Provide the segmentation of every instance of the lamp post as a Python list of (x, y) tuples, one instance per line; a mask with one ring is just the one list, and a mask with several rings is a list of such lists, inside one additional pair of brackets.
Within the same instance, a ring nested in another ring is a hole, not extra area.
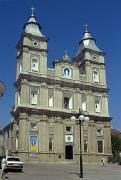
[(82, 178), (83, 178), (83, 166), (82, 151), (82, 133), (81, 129), (82, 131), (82, 126), (84, 121), (88, 122), (89, 121), (89, 117), (85, 115), (88, 113), (86, 111), (86, 113), (83, 111), (79, 109), (79, 113), (78, 113), (74, 116), (71, 117), (71, 120), (77, 120), (77, 121), (79, 125), (80, 139), (80, 172), (79, 177)]

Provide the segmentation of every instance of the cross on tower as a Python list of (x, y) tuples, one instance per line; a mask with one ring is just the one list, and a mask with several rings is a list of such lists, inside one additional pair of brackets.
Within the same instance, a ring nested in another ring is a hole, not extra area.
[(88, 24), (85, 24), (85, 32), (88, 32)]
[(34, 16), (34, 12), (35, 8), (33, 7), (31, 8), (32, 12), (32, 16)]

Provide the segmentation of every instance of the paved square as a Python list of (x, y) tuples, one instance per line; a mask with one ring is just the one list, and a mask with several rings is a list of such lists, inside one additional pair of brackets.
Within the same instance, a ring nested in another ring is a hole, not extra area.
[[(41, 163), (43, 164), (35, 165), (37, 164), (25, 165), (24, 167), (24, 171), (23, 173), (17, 172), (9, 172), (6, 176), (7, 179), (16, 180), (78, 180), (80, 179), (78, 175), (79, 175), (79, 164), (71, 164), (63, 163), (59, 164), (55, 163)], [(82, 179), (89, 180), (121, 180), (121, 166), (119, 165), (111, 164), (103, 166), (102, 164), (84, 164), (84, 178)]]

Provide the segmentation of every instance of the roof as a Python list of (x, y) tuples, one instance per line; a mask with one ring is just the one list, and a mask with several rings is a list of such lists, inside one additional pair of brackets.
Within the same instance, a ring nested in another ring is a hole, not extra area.
[(121, 132), (115, 129), (111, 129), (111, 134), (120, 138), (121, 138)]
[(23, 26), (25, 27), (23, 27), (25, 32), (30, 34), (33, 35), (41, 37), (44, 37), (41, 32), (41, 27), (39, 23), (37, 23), (35, 15), (34, 16), (33, 12), (32, 10), (32, 15), (30, 16), (28, 22)]
[(96, 40), (92, 37), (90, 32), (86, 29), (80, 42), (79, 43), (80, 47), (79, 48), (79, 52), (78, 50), (77, 55), (83, 51), (84, 49), (88, 49), (98, 52), (102, 52), (100, 53), (104, 52), (102, 51), (98, 48), (96, 44)]

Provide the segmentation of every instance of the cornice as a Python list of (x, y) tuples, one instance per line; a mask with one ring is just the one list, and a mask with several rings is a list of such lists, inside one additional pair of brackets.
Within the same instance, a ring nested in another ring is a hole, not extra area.
[[(76, 114), (72, 112), (70, 112), (56, 111), (53, 109), (54, 110), (44, 109), (37, 109), (30, 107), (32, 108), (28, 107), (17, 107), (16, 110), (11, 112), (12, 115), (16, 118), (21, 116), (21, 113), (25, 113), (28, 115), (26, 116), (37, 115), (41, 116), (46, 115), (48, 117), (60, 117), (61, 119), (65, 119), (67, 118), (72, 119), (70, 118)], [(92, 115), (88, 114), (88, 115), (90, 119), (89, 123), (90, 122), (91, 123), (93, 119), (93, 122), (99, 122), (97, 121), (104, 122), (110, 122), (112, 118), (110, 117), (100, 116)]]
[(42, 49), (35, 47), (34, 47), (27, 45), (25, 45), (21, 46), (23, 47), (23, 52), (25, 47), (26, 48), (30, 50), (36, 50), (34, 51), (44, 52), (48, 53), (48, 50), (46, 49)]
[(102, 87), (98, 87), (91, 85), (90, 86), (87, 82), (87, 85), (85, 81), (84, 83), (82, 82), (76, 83), (72, 82), (74, 81), (70, 82), (59, 80), (52, 79), (48, 77), (35, 76), (27, 74), (20, 74), (17, 80), (14, 84), (16, 88), (19, 86), (23, 79), (25, 79), (24, 82), (25, 80), (30, 81), (35, 81), (41, 83), (39, 82), (44, 83), (46, 83), (48, 85), (59, 85), (61, 87), (67, 87), (77, 89), (89, 91), (90, 89), (93, 92), (108, 93), (109, 89)]

